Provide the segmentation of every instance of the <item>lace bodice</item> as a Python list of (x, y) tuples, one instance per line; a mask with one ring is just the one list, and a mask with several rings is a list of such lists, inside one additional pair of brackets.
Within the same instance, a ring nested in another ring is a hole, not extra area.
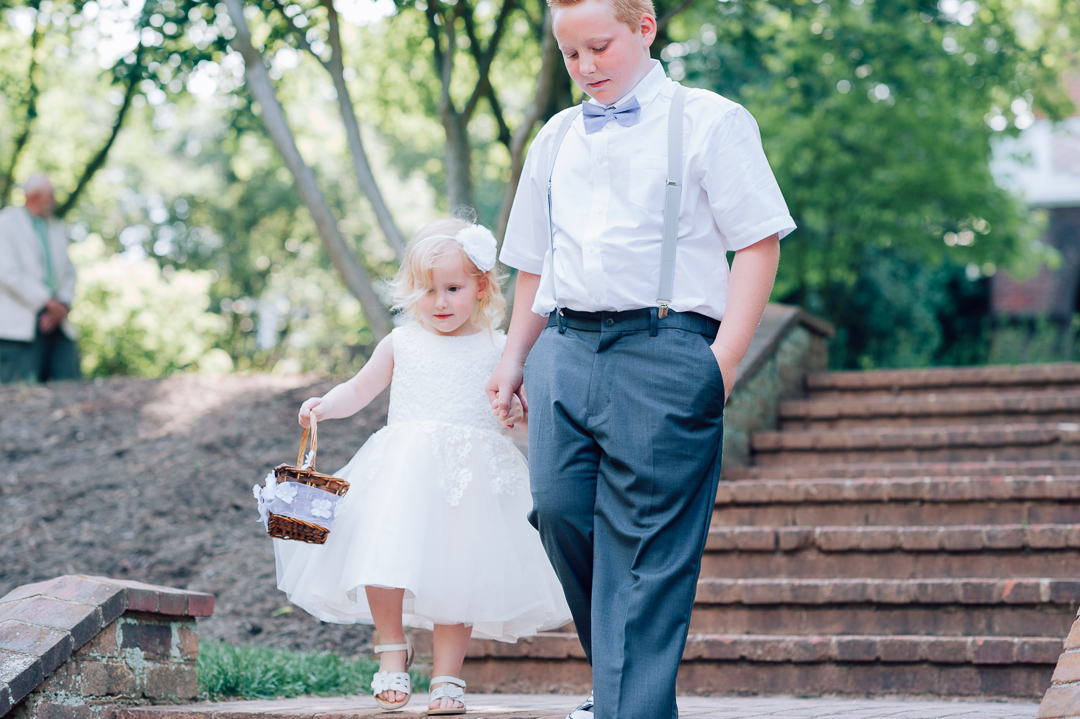
[(428, 331), (415, 322), (395, 329), (392, 334), (394, 362), (388, 417), (388, 426), (403, 422), (442, 422), (458, 427), (499, 431), (502, 426), (494, 416), (483, 388), (501, 356), (506, 339), (503, 333), (484, 330), (468, 336), (441, 336)]

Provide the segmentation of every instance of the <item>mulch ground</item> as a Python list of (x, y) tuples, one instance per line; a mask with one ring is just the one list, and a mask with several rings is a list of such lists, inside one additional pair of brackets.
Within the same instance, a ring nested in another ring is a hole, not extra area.
[[(370, 643), (370, 627), (325, 624), (292, 607), (276, 588), (273, 547), (257, 517), (251, 489), (276, 464), (295, 461), (301, 435), (295, 416), (303, 399), (326, 392), (335, 382), (313, 375), (288, 377), (256, 376), (205, 377), (184, 375), (162, 380), (112, 379), (34, 387), (0, 387), (0, 596), (20, 585), (72, 573), (103, 575), (213, 593), (217, 600), (214, 616), (199, 621), (202, 638), (356, 655)], [(386, 420), (386, 393), (355, 417), (320, 424), (318, 468), (335, 472)]]

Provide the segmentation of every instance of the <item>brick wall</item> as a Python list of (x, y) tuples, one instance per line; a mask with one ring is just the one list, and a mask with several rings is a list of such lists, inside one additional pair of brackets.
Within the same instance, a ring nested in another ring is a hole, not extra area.
[(193, 701), (198, 695), (197, 671), (198, 639), (195, 617), (212, 614), (213, 596), (122, 580), (74, 575), (21, 587), (0, 599), (0, 715), (14, 719), (93, 719), (107, 716), (115, 705), (178, 703)]
[(747, 465), (750, 453), (751, 433), (776, 428), (779, 401), (804, 394), (803, 380), (807, 373), (824, 370), (827, 364), (827, 342), (832, 333), (831, 326), (796, 307), (770, 303), (755, 335), (753, 342), (739, 368), (736, 383), (725, 408), (723, 461), (725, 468)]

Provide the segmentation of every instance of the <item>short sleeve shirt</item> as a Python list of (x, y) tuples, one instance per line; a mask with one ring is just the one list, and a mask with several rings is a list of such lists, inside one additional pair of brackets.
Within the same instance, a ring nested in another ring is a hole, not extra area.
[[(504, 264), (542, 277), (532, 311), (546, 316), (557, 307), (586, 311), (617, 311), (657, 306), (667, 161), (668, 110), (677, 84), (668, 79), (656, 60), (651, 70), (617, 106), (635, 96), (642, 108), (639, 123), (626, 128), (611, 120), (598, 132), (586, 135), (581, 115), (574, 120), (558, 152), (552, 176), (552, 220), (555, 260), (551, 254), (547, 210), (547, 183), (554, 138), (566, 110), (552, 118), (538, 134), (529, 151), (509, 219), (500, 258)], [(729, 271), (726, 252), (741, 250), (776, 233), (782, 238), (796, 228), (763, 151), (757, 123), (742, 106), (707, 90), (690, 89), (686, 100), (683, 127), (683, 190), (678, 226), (674, 291), (670, 307), (677, 312), (693, 311), (721, 320), (726, 306)]]

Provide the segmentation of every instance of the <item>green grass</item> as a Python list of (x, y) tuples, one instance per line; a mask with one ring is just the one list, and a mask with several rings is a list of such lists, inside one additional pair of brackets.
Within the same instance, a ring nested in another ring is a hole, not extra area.
[[(327, 652), (301, 652), (256, 646), (240, 646), (207, 641), (201, 645), (198, 661), (199, 694), (204, 700), (285, 698), (306, 695), (332, 696), (369, 693), (372, 676), (378, 668), (378, 662), (369, 658), (349, 659)], [(427, 691), (428, 678), (412, 669), (410, 673), (414, 691)]]

